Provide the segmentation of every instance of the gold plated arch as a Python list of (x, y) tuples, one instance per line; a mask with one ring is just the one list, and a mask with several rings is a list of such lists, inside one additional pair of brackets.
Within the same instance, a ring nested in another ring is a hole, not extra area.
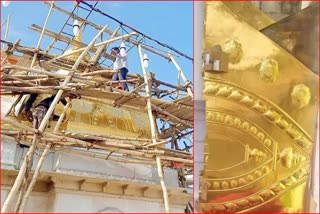
[[(309, 202), (305, 199), (310, 194), (307, 185), (311, 172), (312, 157), (316, 134), (317, 111), (318, 105), (318, 77), (293, 56), (261, 32), (254, 22), (270, 24), (266, 22), (266, 16), (257, 16), (257, 11), (247, 10), (247, 14), (240, 10), (230, 9), (244, 6), (242, 2), (218, 2), (205, 2), (204, 50), (207, 50), (218, 44), (223, 48), (227, 45), (229, 58), (228, 71), (219, 71), (219, 65), (212, 69), (204, 69), (204, 94), (206, 101), (206, 117), (207, 135), (205, 145), (205, 164), (203, 176), (205, 181), (206, 190), (200, 188), (206, 197), (201, 197), (200, 205), (202, 212), (237, 212), (242, 213), (254, 211), (259, 212), (301, 212), (308, 211)], [(256, 19), (248, 22), (250, 15), (255, 15)], [(213, 64), (222, 59), (211, 59)], [(232, 63), (231, 57), (238, 59)]]

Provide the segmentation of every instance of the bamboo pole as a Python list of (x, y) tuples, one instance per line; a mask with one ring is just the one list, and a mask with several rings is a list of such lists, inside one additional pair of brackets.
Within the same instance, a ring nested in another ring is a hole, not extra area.
[[(61, 32), (62, 32), (64, 28), (67, 24), (71, 18), (73, 13), (74, 13), (74, 12), (76, 8), (76, 4), (72, 11), (68, 17), (68, 18), (65, 22), (62, 28), (60, 29), (59, 34), (61, 34)], [(55, 39), (53, 39), (50, 44), (49, 43), (47, 50), (46, 48), (46, 52), (49, 52), (53, 46), (54, 44), (57, 40)], [(54, 4), (54, 8), (56, 7)], [(48, 4), (47, 2), (46, 4)]]
[[(39, 176), (40, 170), (44, 161), (44, 159), (47, 155), (49, 152), (52, 145), (52, 142), (46, 145), (45, 149), (42, 154), (40, 158), (34, 173), (31, 181), (26, 191), (20, 206), (16, 211), (21, 212), (19, 213), (23, 212), (23, 211), (31, 193), (33, 189), (35, 184), (36, 184), (37, 178)], [(54, 130), (54, 134), (57, 134), (60, 127), (65, 116), (67, 111), (71, 105), (70, 98), (69, 101), (66, 106), (65, 106), (61, 115), (60, 116), (58, 121), (55, 126)]]
[(42, 32), (41, 31), (40, 37), (37, 44), (36, 49), (37, 50), (34, 54), (30, 67), (32, 68), (34, 65), (36, 58), (38, 54), (38, 51), (40, 47), (41, 43), (44, 33), (45, 30), (50, 16), (53, 8), (53, 4), (54, 5), (52, 1), (51, 4), (51, 5), (45, 21)]
[[(21, 185), (23, 186), (19, 195), (18, 202), (17, 204), (19, 204), (25, 188), (27, 184), (28, 174), (27, 172), (32, 169), (31, 168), (34, 150), (36, 146), (38, 139), (38, 135), (35, 134), (34, 137), (33, 142), (26, 155), (24, 159), (24, 161), (19, 172), (16, 180), (6, 199), (2, 208), (2, 212), (8, 212), (8, 209), (9, 205), (13, 199), (13, 198)], [(52, 3), (47, 16), (47, 17), (44, 24), (44, 30), (45, 28), (47, 23), (54, 5)], [(35, 49), (39, 50), (39, 49), (43, 35), (43, 33), (42, 32), (38, 41), (37, 48)], [(35, 60), (37, 56), (38, 52), (36, 51), (34, 54), (34, 56), (32, 61), (30, 67), (33, 67)], [(24, 178), (22, 179), (23, 174), (26, 174)], [(23, 182), (24, 184), (21, 183)]]
[(11, 79), (9, 78), (14, 77), (24, 80), (35, 81), (40, 80), (40, 81), (44, 80), (48, 80), (50, 78), (46, 75), (39, 75), (35, 76), (19, 75), (9, 75), (8, 78), (2, 78), (2, 82), (3, 81), (7, 79)]
[[(144, 76), (144, 80), (146, 84), (145, 89), (146, 89), (147, 101), (147, 108), (149, 119), (152, 137), (152, 141), (155, 145), (157, 142), (156, 138), (157, 134), (156, 128), (155, 126), (155, 122), (153, 118), (152, 109), (151, 98), (150, 87), (146, 70), (144, 66), (143, 59), (142, 51), (141, 49), (141, 45), (138, 45), (140, 60)], [(167, 189), (165, 184), (162, 166), (160, 157), (157, 154), (156, 159), (157, 167), (158, 171), (158, 175), (160, 179), (160, 183), (162, 188), (164, 203), (166, 213), (170, 213), (169, 201)]]
[[(136, 96), (136, 94), (138, 91), (144, 87), (146, 87), (146, 83), (144, 83), (139, 86), (135, 88), (131, 91), (130, 91), (128, 95), (124, 95), (113, 101), (113, 105), (116, 106), (120, 107), (122, 105), (130, 99), (131, 99), (130, 97)], [(128, 98), (120, 103), (118, 101), (122, 99), (123, 97), (127, 97), (126, 96), (130, 98)]]
[[(27, 186), (30, 170), (31, 172), (31, 162), (32, 160), (30, 156), (26, 156), (30, 158), (28, 158), (26, 163), (26, 167), (25, 176), (23, 177), (19, 192), (18, 201), (17, 199), (16, 205), (14, 209), (14, 213), (15, 211), (16, 213), (19, 208), (20, 204), (22, 200), (22, 198), (27, 188)], [(36, 143), (37, 139), (38, 138), (34, 137), (33, 140), (32, 144)]]
[[(16, 65), (10, 65), (6, 66), (3, 66), (2, 69), (13, 69), (18, 70), (32, 72), (47, 75), (52, 77), (59, 78), (63, 79), (67, 77), (69, 75), (59, 74), (58, 74), (50, 72), (43, 70), (38, 69), (30, 68), (25, 67)], [(72, 79), (77, 81), (80, 83), (84, 83), (86, 84), (95, 86), (96, 84), (97, 83), (90, 81), (93, 79), (87, 79), (84, 77), (78, 76), (80, 75), (74, 75), (76, 76)]]
[(145, 146), (148, 148), (159, 147), (157, 146), (163, 145), (169, 143), (168, 141), (162, 141), (154, 144), (152, 144)]
[[(66, 44), (71, 44), (75, 46), (82, 47), (86, 47), (87, 45), (87, 44), (74, 40), (68, 37), (61, 34), (56, 33), (52, 31), (46, 30), (45, 30), (44, 34), (55, 39), (53, 41), (57, 40), (63, 42), (68, 43)], [(34, 24), (30, 26), (29, 29), (33, 30), (38, 33), (42, 33), (40, 32), (44, 29), (40, 27)], [(109, 59), (111, 59), (111, 55), (104, 52), (103, 51), (103, 56)], [(93, 47), (93, 48), (90, 49), (90, 52), (96, 52), (97, 49)], [(50, 48), (50, 45), (49, 46)]]
[(191, 128), (192, 127), (194, 126), (190, 123), (192, 122), (181, 120), (183, 119), (180, 119), (172, 114), (153, 104), (152, 103), (152, 107), (155, 109), (168, 116), (182, 124), (187, 126)]
[(24, 210), (26, 203), (27, 202), (31, 192), (36, 182), (36, 180), (40, 172), (40, 169), (44, 161), (44, 159), (47, 155), (48, 154), (51, 147), (52, 143), (47, 144), (47, 145), (40, 158), (38, 164), (36, 168), (30, 184), (29, 185), (23, 197), (21, 204), (18, 204), (16, 211), (20, 213)]
[[(6, 22), (7, 23), (6, 26), (5, 36), (4, 38), (6, 41), (8, 36), (10, 24), (10, 15), (8, 15)], [(3, 50), (5, 45), (5, 44), (3, 44), (2, 47)]]
[(96, 71), (88, 73), (82, 73), (78, 75), (83, 76), (91, 76), (96, 75), (107, 74), (111, 74), (118, 73), (118, 71), (114, 70), (99, 70), (97, 71)]
[(3, 25), (7, 23), (7, 19), (2, 23), (1, 22), (1, 27), (2, 29)]
[[(180, 84), (181, 76), (181, 72), (182, 71), (178, 70), (177, 84), (179, 87)], [(178, 100), (179, 96), (179, 89), (177, 89), (176, 92), (176, 97)]]
[[(106, 43), (108, 44), (103, 45), (98, 48), (96, 52), (93, 56), (89, 63), (91, 66), (94, 65), (98, 62), (102, 55), (108, 47), (110, 43)], [(109, 39), (110, 39), (114, 38), (118, 31), (119, 31), (120, 27), (120, 25), (112, 34)], [(86, 71), (83, 73), (87, 73), (88, 67), (87, 67)]]
[[(27, 169), (26, 174), (23, 181), (21, 189), (19, 195), (17, 203), (16, 202), (15, 212), (19, 210), (20, 204), (23, 196), (25, 192), (27, 187), (28, 177), (29, 172), (27, 171), (31, 171), (33, 156), (33, 150), (30, 154), (30, 156), (27, 155), (25, 156), (29, 158), (29, 164), (27, 164)], [(44, 33), (45, 29), (49, 19), (51, 13), (53, 8), (53, 3), (51, 3), (51, 6), (47, 15), (42, 32), (41, 33), (36, 48), (36, 52), (35, 50), (34, 55), (31, 63), (30, 68), (33, 68), (34, 64), (38, 54), (38, 50), (39, 50)], [(37, 145), (37, 137), (35, 134), (34, 138), (34, 142), (33, 144)]]
[[(34, 83), (32, 82), (38, 82), (39, 80), (38, 78), (38, 80), (31, 80), (27, 81), (13, 76), (10, 78), (14, 80), (12, 80), (2, 81), (2, 84), (6, 84), (9, 85), (22, 83), (29, 86), (33, 86), (37, 87), (38, 86)], [(41, 82), (42, 81), (48, 80), (46, 79), (40, 79)], [(10, 76), (6, 74), (5, 74), (4, 76)]]
[[(104, 45), (114, 42), (118, 40), (125, 39), (137, 34), (136, 32), (134, 32), (121, 36), (106, 40), (106, 41), (95, 44), (94, 47), (104, 46)], [(80, 48), (69, 52), (59, 56), (49, 61), (50, 62), (54, 60), (55, 60), (69, 56), (82, 51), (86, 48), (84, 47), (82, 48)]]
[[(123, 137), (119, 136), (101, 135), (89, 135), (85, 134), (85, 135), (77, 133), (77, 134), (71, 136), (80, 137), (78, 138), (93, 139), (104, 140), (111, 139), (115, 140), (132, 141), (142, 142), (146, 143), (150, 143), (153, 142), (149, 139), (143, 138)], [(24, 129), (28, 131), (24, 131), (20, 134), (28, 135), (29, 134), (34, 134), (36, 131), (36, 129), (23, 125), (14, 121), (6, 118), (5, 117), (2, 121), (13, 125), (21, 129)], [(2, 128), (1, 133), (8, 135), (18, 135), (20, 131), (10, 130), (3, 130)], [(63, 136), (58, 135), (60, 134), (56, 134), (60, 137), (65, 137)], [(162, 142), (164, 141), (160, 141), (160, 143)], [(152, 145), (154, 144), (149, 144)]]
[(18, 40), (13, 44), (11, 49), (8, 51), (7, 52), (7, 53), (4, 59), (2, 59), (1, 64), (2, 65), (3, 65), (11, 54), (16, 48), (19, 44), (21, 40), (20, 38), (19, 40)]
[[(27, 55), (33, 56), (34, 52), (37, 51), (39, 55), (43, 58), (45, 58), (40, 61), (47, 63), (47, 67), (48, 66), (54, 67), (55, 70), (60, 69), (71, 70), (72, 67), (76, 60), (77, 59), (69, 59), (71, 58), (65, 59), (60, 59), (59, 61), (52, 63), (48, 61), (57, 57), (56, 55), (53, 55), (46, 52), (45, 51), (37, 50), (34, 48), (27, 47), (19, 45), (15, 43), (14, 44), (10, 42), (2, 40), (0, 40), (2, 42), (12, 47), (15, 45), (14, 51), (15, 50)], [(89, 64), (83, 61), (80, 64), (82, 70)], [(97, 69), (107, 69), (107, 68), (100, 66), (95, 66), (92, 68)], [(11, 47), (10, 52), (12, 52), (13, 48), (12, 49)]]
[[(175, 60), (173, 56), (170, 53), (169, 55), (170, 59), (173, 63), (178, 71), (181, 75), (181, 77), (186, 85), (187, 84), (189, 83), (189, 82), (185, 75), (184, 74), (181, 68)], [(189, 85), (187, 88), (187, 89), (189, 96), (191, 96), (193, 99), (193, 93)]]

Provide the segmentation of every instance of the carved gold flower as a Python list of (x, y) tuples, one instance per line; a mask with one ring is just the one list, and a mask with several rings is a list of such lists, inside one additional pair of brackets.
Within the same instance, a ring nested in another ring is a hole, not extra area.
[(228, 40), (223, 46), (223, 51), (228, 54), (229, 60), (232, 64), (236, 64), (236, 63), (240, 62), (241, 58), (243, 57), (243, 53), (242, 46), (240, 43), (235, 40)]
[(272, 82), (276, 80), (277, 77), (279, 72), (278, 67), (278, 62), (272, 59), (268, 58), (266, 58), (261, 62), (259, 70), (260, 72), (260, 78), (266, 81)]
[(311, 93), (309, 88), (303, 84), (299, 84), (295, 86), (294, 87), (291, 94), (292, 100), (292, 104), (297, 107), (299, 108), (303, 108), (305, 106), (309, 104), (311, 97)]

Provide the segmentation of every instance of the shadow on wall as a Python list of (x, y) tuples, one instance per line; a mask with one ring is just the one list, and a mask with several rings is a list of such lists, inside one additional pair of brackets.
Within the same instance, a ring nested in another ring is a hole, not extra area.
[(122, 211), (117, 208), (113, 207), (107, 207), (97, 212), (98, 213), (124, 213)]

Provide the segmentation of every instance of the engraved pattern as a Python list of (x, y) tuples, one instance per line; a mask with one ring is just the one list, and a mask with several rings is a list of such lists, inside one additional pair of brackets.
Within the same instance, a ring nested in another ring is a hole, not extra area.
[(252, 184), (266, 175), (271, 172), (270, 168), (271, 160), (270, 160), (264, 164), (260, 166), (256, 169), (249, 172), (243, 175), (237, 176), (239, 177), (225, 178), (214, 179), (210, 178), (205, 178), (208, 183), (208, 192), (227, 191), (245, 187)]
[(238, 200), (231, 201), (220, 203), (201, 203), (201, 210), (204, 212), (238, 212), (242, 213), (251, 211), (255, 209), (256, 207), (266, 203), (276, 197), (280, 196), (291, 188), (295, 187), (306, 180), (309, 173), (308, 170), (310, 169), (307, 167), (303, 167), (295, 172), (294, 174), (287, 177), (275, 183), (269, 188), (264, 189), (261, 191), (247, 197), (242, 198)]
[[(261, 114), (290, 136), (302, 149), (307, 150), (310, 154), (312, 145), (312, 141), (309, 135), (303, 131), (303, 129), (296, 124), (294, 120), (278, 107), (270, 102), (264, 99), (252, 94), (236, 85), (231, 83), (216, 79), (210, 79), (210, 84), (205, 84), (204, 94), (208, 96), (215, 96), (231, 100), (235, 102), (238, 102), (256, 111)], [(242, 124), (243, 129), (248, 125)], [(211, 116), (208, 116), (209, 121)]]
[(256, 125), (248, 121), (235, 116), (229, 115), (219, 112), (215, 112), (208, 110), (207, 117), (207, 121), (210, 122), (214, 122), (221, 123), (238, 128), (249, 134), (257, 139), (257, 140), (268, 148), (271, 149), (274, 143), (271, 142), (274, 142), (270, 136), (259, 127)]

